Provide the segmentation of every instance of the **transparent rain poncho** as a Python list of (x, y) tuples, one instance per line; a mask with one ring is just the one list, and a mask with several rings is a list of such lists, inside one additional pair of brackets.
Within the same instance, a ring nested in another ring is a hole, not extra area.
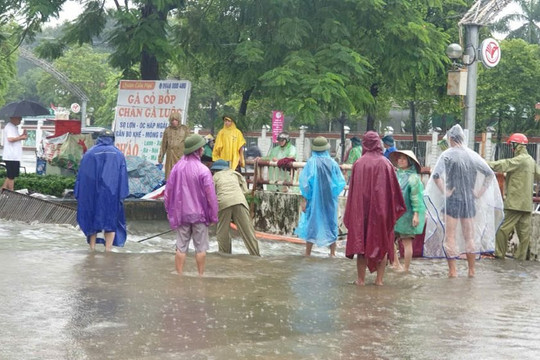
[(456, 258), (465, 253), (488, 253), (494, 251), (495, 235), (503, 219), (503, 200), (494, 173), (483, 159), (476, 153), (467, 147), (464, 142), (464, 133), (460, 125), (455, 125), (448, 131), (447, 135), (450, 147), (441, 154), (433, 170), (425, 189), (424, 196), (426, 208), (426, 232), (424, 246), (424, 257)]
[(345, 186), (345, 181), (339, 166), (330, 156), (327, 151), (313, 151), (312, 156), (307, 162), (299, 177), (299, 186), (303, 197), (307, 200), (306, 211), (301, 214), (298, 226), (295, 232), (301, 238), (320, 246), (329, 246), (337, 240), (338, 230), (338, 196)]

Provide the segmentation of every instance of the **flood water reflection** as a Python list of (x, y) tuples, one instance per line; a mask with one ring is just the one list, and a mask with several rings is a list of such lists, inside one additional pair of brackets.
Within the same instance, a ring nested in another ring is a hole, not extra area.
[(168, 234), (140, 243), (135, 242), (167, 229), (165, 223), (130, 223), (128, 244), (116, 253), (90, 252), (81, 233), (73, 227), (37, 224), (32, 225), (3, 221), (0, 230), (0, 262), (2, 269), (0, 280), (0, 359), (466, 359), (536, 359), (540, 351), (540, 316), (536, 308), (540, 295), (540, 268), (537, 262), (482, 260), (477, 263), (477, 278), (466, 278), (466, 263), (458, 263), (461, 277), (448, 280), (446, 262), (437, 260), (413, 259), (411, 274), (406, 275), (387, 270), (384, 287), (371, 286), (375, 275), (368, 275), (369, 286), (359, 287), (349, 284), (355, 277), (355, 262), (343, 257), (344, 242), (339, 243), (337, 258), (328, 258), (328, 249), (316, 249), (312, 258), (303, 257), (304, 246), (264, 241), (260, 243), (262, 258), (248, 256), (241, 240), (234, 240), (233, 255), (219, 255), (214, 237), (207, 259), (207, 270), (203, 279), (197, 276), (193, 254), (188, 255), (184, 277), (179, 277), (174, 270), (173, 234)]

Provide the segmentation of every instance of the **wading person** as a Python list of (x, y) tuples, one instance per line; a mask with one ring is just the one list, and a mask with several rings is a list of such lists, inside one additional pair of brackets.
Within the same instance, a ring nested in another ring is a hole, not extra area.
[(298, 226), (295, 232), (298, 236), (306, 241), (306, 248), (305, 255), (310, 256), (314, 244), (320, 247), (330, 246), (330, 256), (335, 256), (336, 244), (338, 233), (338, 197), (345, 186), (345, 181), (339, 166), (330, 156), (328, 152), (330, 145), (325, 137), (319, 136), (312, 141), (312, 154), (306, 163), (299, 177), (299, 185), (302, 196), (302, 212)]
[(233, 119), (227, 115), (223, 117), (224, 124), (223, 128), (217, 134), (212, 154), (213, 162), (221, 159), (229, 162), (231, 169), (236, 170), (245, 167), (244, 152), (244, 147), (246, 142), (242, 133), (237, 127)]
[(518, 260), (524, 260), (526, 259), (531, 237), (531, 215), (533, 208), (533, 203), (532, 199), (534, 180), (540, 180), (540, 168), (532, 157), (528, 153), (526, 147), (528, 140), (525, 135), (518, 133), (514, 133), (508, 138), (507, 143), (512, 145), (512, 150), (514, 153), (514, 157), (490, 162), (487, 163), (494, 171), (506, 173), (505, 188), (504, 213), (504, 220), (496, 235), (496, 242), (495, 257), (504, 259), (506, 254), (510, 235), (515, 228), (519, 240), (519, 244), (516, 252), (514, 258)]
[[(104, 130), (99, 133), (96, 144), (83, 155), (78, 172), (74, 190), (74, 194), (77, 200), (77, 220), (81, 229), (86, 236), (91, 250), (95, 249), (96, 242), (105, 244), (105, 251), (111, 251), (113, 245), (123, 247), (126, 240), (126, 225), (123, 201), (129, 194), (128, 174), (124, 155), (114, 145), (114, 133), (110, 130)], [(104, 238), (97, 237), (100, 232), (104, 232)]]
[[(421, 167), (414, 153), (408, 150), (396, 150), (390, 154), (390, 159), (392, 163), (396, 168), (397, 178), (405, 201), (406, 211), (397, 221), (394, 230), (396, 238), (396, 254), (394, 262), (394, 268), (399, 271), (402, 270), (408, 273), (413, 253), (413, 242), (416, 235), (422, 234), (425, 223), (425, 208), (423, 200), (423, 193), (424, 189), (420, 175)], [(404, 251), (404, 265), (402, 269), (399, 260), (399, 241), (401, 241)]]
[(249, 207), (244, 194), (248, 192), (247, 182), (241, 174), (229, 168), (229, 164), (223, 160), (218, 160), (212, 164), (211, 170), (215, 172), (213, 178), (216, 190), (219, 208), (218, 212), (217, 239), (220, 252), (231, 254), (230, 221), (234, 222), (244, 241), (244, 243), (250, 255), (260, 256), (258, 242), (255, 235), (255, 231), (250, 214)]
[(2, 188), (13, 191), (15, 178), (19, 176), (20, 170), (20, 163), (23, 154), (22, 147), (22, 141), (27, 139), (27, 133), (25, 129), (22, 134), (19, 134), (18, 126), (23, 118), (20, 117), (10, 117), (10, 121), (5, 125), (3, 133), (3, 142), (4, 146), (3, 150), (2, 159), (5, 163), (7, 172), (5, 181), (4, 182)]
[(173, 166), (177, 163), (184, 154), (185, 140), (189, 133), (189, 128), (185, 125), (181, 124), (181, 116), (179, 112), (173, 111), (169, 117), (169, 126), (164, 131), (161, 143), (160, 151), (158, 157), (158, 163), (163, 164), (163, 159), (165, 156), (165, 179), (168, 179)]
[(382, 285), (387, 259), (392, 262), (394, 258), (394, 226), (397, 220), (406, 210), (404, 201), (394, 168), (389, 161), (384, 160), (380, 136), (375, 131), (367, 131), (363, 138), (363, 156), (354, 163), (351, 176), (344, 218), (344, 223), (348, 230), (346, 249), (346, 256), (352, 260), (357, 255), (357, 279), (353, 284), (360, 285), (365, 285), (366, 266), (372, 272), (377, 271), (375, 285)]
[(447, 258), (449, 270), (448, 277), (458, 277), (456, 261), (461, 255), (465, 254), (468, 265), (468, 276), (472, 278), (475, 274), (475, 257), (482, 253), (492, 253), (494, 249), (495, 232), (502, 220), (502, 198), (493, 172), (481, 156), (465, 146), (463, 130), (459, 124), (453, 126), (447, 133), (449, 148), (442, 153), (437, 161), (425, 189), (425, 202), (428, 213), (424, 246), (424, 257), (430, 257)]
[(209, 247), (208, 236), (208, 228), (210, 224), (217, 222), (217, 209), (218, 205), (211, 172), (200, 160), (206, 140), (197, 133), (186, 137), (184, 155), (173, 168), (165, 188), (164, 202), (170, 227), (176, 230), (177, 238), (176, 245), (175, 264), (177, 273), (182, 275), (184, 264), (187, 254), (190, 241), (192, 238), (196, 254), (195, 257), (198, 273), (201, 277), (204, 273), (206, 253)]

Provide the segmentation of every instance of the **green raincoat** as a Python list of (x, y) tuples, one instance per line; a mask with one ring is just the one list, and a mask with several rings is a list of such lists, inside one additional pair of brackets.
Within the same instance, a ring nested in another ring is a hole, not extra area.
[[(402, 192), (406, 207), (406, 211), (397, 221), (394, 228), (394, 231), (401, 234), (412, 235), (421, 234), (423, 231), (425, 223), (425, 206), (423, 200), (423, 192), (424, 188), (420, 177), (414, 166), (403, 170), (401, 169), (397, 169), (397, 176)], [(418, 212), (419, 218), (419, 224), (415, 227), (412, 226), (412, 220), (415, 212)]]

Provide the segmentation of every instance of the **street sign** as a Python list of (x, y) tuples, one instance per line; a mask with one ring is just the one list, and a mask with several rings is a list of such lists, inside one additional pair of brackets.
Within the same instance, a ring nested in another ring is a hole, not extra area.
[(491, 38), (486, 38), (481, 44), (480, 59), (484, 65), (484, 66), (488, 68), (492, 68), (496, 66), (499, 62), (501, 57), (501, 50), (499, 44), (495, 39)]
[(77, 103), (72, 103), (70, 107), (71, 111), (74, 113), (79, 113), (81, 109), (79, 104)]

